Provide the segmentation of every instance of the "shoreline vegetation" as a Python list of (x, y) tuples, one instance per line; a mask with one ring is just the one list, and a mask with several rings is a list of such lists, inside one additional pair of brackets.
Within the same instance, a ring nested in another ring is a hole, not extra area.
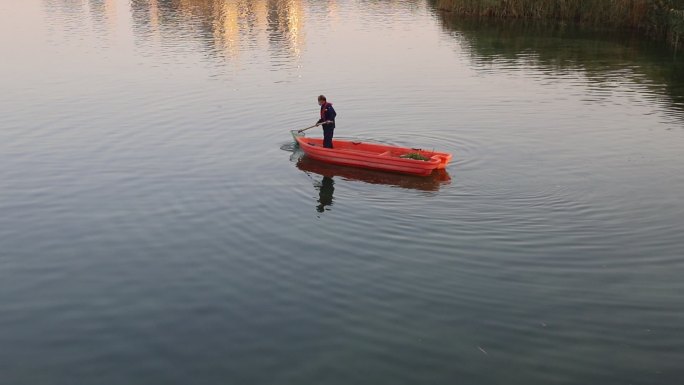
[[(655, 94), (663, 96), (661, 100), (677, 111), (684, 112), (684, 60), (670, 60), (666, 53), (668, 47), (645, 40), (636, 32), (616, 30), (598, 32), (592, 28), (585, 28), (576, 24), (547, 23), (538, 21), (530, 22), (520, 19), (508, 19), (504, 20), (455, 17), (449, 13), (442, 12), (439, 16), (442, 27), (449, 33), (454, 33), (460, 44), (470, 55), (474, 68), (490, 68), (495, 65), (516, 66), (522, 64), (535, 67), (545, 72), (560, 75), (570, 73), (582, 73), (594, 84), (602, 84), (608, 89), (628, 78), (635, 83), (653, 90)], [(601, 38), (597, 39), (597, 32)]]
[(431, 0), (437, 9), (461, 16), (476, 18), (542, 20), (553, 20), (563, 23), (573, 23), (582, 25), (636, 30), (650, 37), (668, 42), (675, 50), (684, 47), (684, 0)]

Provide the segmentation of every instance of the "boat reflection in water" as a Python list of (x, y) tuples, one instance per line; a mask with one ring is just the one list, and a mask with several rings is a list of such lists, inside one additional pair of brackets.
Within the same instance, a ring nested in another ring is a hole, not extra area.
[(345, 180), (359, 181), (371, 184), (382, 184), (400, 188), (411, 189), (426, 191), (438, 191), (440, 187), (449, 184), (451, 180), (450, 176), (446, 170), (435, 170), (430, 176), (417, 176), (392, 173), (330, 164), (312, 159), (302, 154), (296, 161), (296, 165), (300, 170), (317, 174), (323, 176), (321, 183), (321, 200), (324, 200), (324, 192), (326, 205), (332, 204), (332, 193), (334, 190), (334, 177), (339, 177)]

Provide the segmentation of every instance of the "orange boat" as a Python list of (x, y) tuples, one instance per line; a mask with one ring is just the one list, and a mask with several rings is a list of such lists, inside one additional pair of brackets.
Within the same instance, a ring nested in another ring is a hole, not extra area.
[(422, 176), (392, 173), (368, 169), (336, 165), (317, 160), (305, 155), (296, 158), (296, 167), (301, 170), (307, 172), (330, 178), (339, 178), (350, 181), (358, 181), (370, 184), (378, 184), (401, 188), (428, 191), (437, 191), (443, 186), (447, 185), (451, 182), (451, 178), (446, 169), (438, 169), (428, 176)]
[(333, 164), (408, 174), (424, 176), (430, 175), (434, 170), (444, 169), (452, 158), (452, 154), (424, 150), (415, 148), (409, 148), (355, 141), (333, 140), (333, 149), (323, 148), (323, 140), (319, 138), (309, 138), (293, 130), (292, 135), (306, 155), (314, 159)]

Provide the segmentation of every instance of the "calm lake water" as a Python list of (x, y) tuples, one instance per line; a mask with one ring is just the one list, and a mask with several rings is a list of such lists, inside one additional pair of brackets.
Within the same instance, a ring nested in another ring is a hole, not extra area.
[[(684, 384), (684, 61), (656, 43), (631, 36), (561, 27), (462, 22), (441, 14), (425, 1), (315, 0), (0, 0), (0, 384), (27, 384)], [(307, 127), (318, 119), (317, 94), (325, 93), (338, 110), (337, 136), (452, 152), (455, 158), (445, 173), (419, 178), (328, 166), (303, 157), (294, 147), (288, 130)]]

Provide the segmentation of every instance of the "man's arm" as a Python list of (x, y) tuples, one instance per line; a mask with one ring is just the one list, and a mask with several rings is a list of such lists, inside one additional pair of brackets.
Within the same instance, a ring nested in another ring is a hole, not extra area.
[(332, 105), (328, 105), (325, 112), (326, 121), (332, 122), (334, 121), (334, 117), (336, 114)]

